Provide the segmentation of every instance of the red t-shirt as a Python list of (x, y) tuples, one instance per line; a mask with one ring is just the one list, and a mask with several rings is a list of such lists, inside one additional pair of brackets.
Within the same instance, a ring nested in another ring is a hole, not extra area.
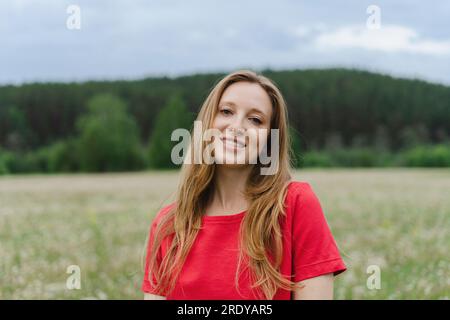
[[(215, 216), (202, 216), (202, 226), (187, 257), (173, 291), (169, 295), (165, 295), (167, 299), (182, 299), (237, 300), (241, 299), (254, 300), (259, 298), (251, 287), (250, 277), (244, 272), (239, 281), (239, 292), (235, 286), (235, 276), (237, 271), (239, 230), (240, 224), (246, 211), (231, 215)], [(286, 217), (281, 224), (283, 239), (283, 257), (280, 271), (284, 275), (292, 275), (291, 280), (296, 282), (330, 273), (338, 274), (346, 270), (345, 266), (324, 215), (319, 201), (309, 183), (294, 181), (289, 184), (286, 199)], [(172, 203), (161, 210), (151, 224), (144, 278), (141, 291), (155, 294), (148, 278), (149, 273), (148, 264), (150, 251), (156, 225), (175, 203)], [(291, 292), (280, 288), (274, 296), (274, 300), (291, 300)], [(160, 259), (164, 255), (168, 247), (171, 236), (163, 240), (159, 254)], [(242, 270), (246, 269), (241, 265)]]

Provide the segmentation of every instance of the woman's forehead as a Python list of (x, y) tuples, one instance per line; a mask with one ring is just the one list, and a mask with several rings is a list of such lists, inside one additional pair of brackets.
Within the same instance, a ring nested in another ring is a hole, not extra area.
[(257, 83), (242, 82), (238, 82), (229, 86), (224, 92), (221, 97), (219, 104), (229, 104), (235, 107), (244, 108), (250, 111), (258, 111), (268, 116), (272, 115), (271, 114), (272, 107), (270, 98), (266, 91)]

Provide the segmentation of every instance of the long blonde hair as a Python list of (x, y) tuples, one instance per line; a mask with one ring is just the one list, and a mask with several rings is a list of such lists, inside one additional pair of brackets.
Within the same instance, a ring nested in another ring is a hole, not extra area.
[[(205, 125), (203, 131), (211, 127), (217, 111), (218, 104), (223, 93), (231, 84), (241, 81), (259, 84), (269, 95), (273, 109), (270, 129), (279, 129), (279, 167), (274, 175), (262, 175), (258, 172), (263, 165), (259, 162), (253, 166), (247, 182), (245, 194), (249, 202), (249, 206), (243, 219), (240, 230), (240, 249), (235, 284), (238, 289), (239, 270), (245, 258), (252, 275), (252, 287), (256, 287), (260, 299), (272, 299), (279, 288), (292, 291), (297, 287), (291, 280), (280, 272), (283, 248), (280, 221), (285, 215), (284, 201), (291, 176), (290, 140), (288, 132), (288, 120), (286, 103), (281, 93), (274, 83), (266, 77), (247, 70), (240, 70), (227, 75), (216, 84), (203, 104), (197, 118)], [(201, 217), (211, 196), (215, 164), (183, 164), (181, 169), (181, 177), (174, 206), (161, 220), (156, 229), (149, 264), (149, 280), (153, 283), (153, 275), (156, 280), (156, 291), (161, 295), (165, 295), (173, 289), (180, 271), (201, 226)], [(157, 261), (157, 253), (162, 241), (167, 236), (174, 236), (160, 265)], [(194, 141), (194, 136), (191, 140), (191, 146), (201, 144), (205, 147), (205, 142)], [(271, 143), (269, 134), (267, 145), (269, 153)]]

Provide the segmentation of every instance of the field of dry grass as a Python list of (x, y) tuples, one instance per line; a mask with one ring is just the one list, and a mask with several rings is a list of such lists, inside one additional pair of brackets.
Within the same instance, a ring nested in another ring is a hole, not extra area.
[[(142, 262), (148, 228), (154, 215), (160, 207), (172, 200), (178, 178), (177, 172), (142, 172), (104, 175), (7, 176), (0, 177), (0, 299), (141, 299)], [(335, 295), (336, 299), (448, 299), (450, 295), (450, 263), (448, 251), (450, 240), (450, 170), (446, 170), (398, 169), (304, 170), (295, 172), (295, 179), (309, 182), (318, 196), (349, 270), (336, 278)], [(66, 286), (68, 265), (78, 265), (81, 269), (81, 290), (68, 290)], [(378, 265), (381, 271), (381, 289), (369, 290), (366, 285), (368, 265)]]

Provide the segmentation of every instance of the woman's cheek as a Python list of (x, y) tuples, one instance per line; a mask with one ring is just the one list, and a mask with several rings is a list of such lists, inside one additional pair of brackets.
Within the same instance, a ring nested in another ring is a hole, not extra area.
[(267, 142), (267, 135), (269, 134), (267, 129), (263, 129), (265, 130), (259, 130), (258, 135), (258, 141), (259, 151), (260, 153), (263, 149)]
[(256, 160), (258, 156), (259, 152), (258, 151), (258, 142), (259, 138), (257, 133), (255, 132), (249, 132), (247, 143), (248, 159), (249, 163), (255, 163), (257, 162), (252, 162), (252, 160)]

